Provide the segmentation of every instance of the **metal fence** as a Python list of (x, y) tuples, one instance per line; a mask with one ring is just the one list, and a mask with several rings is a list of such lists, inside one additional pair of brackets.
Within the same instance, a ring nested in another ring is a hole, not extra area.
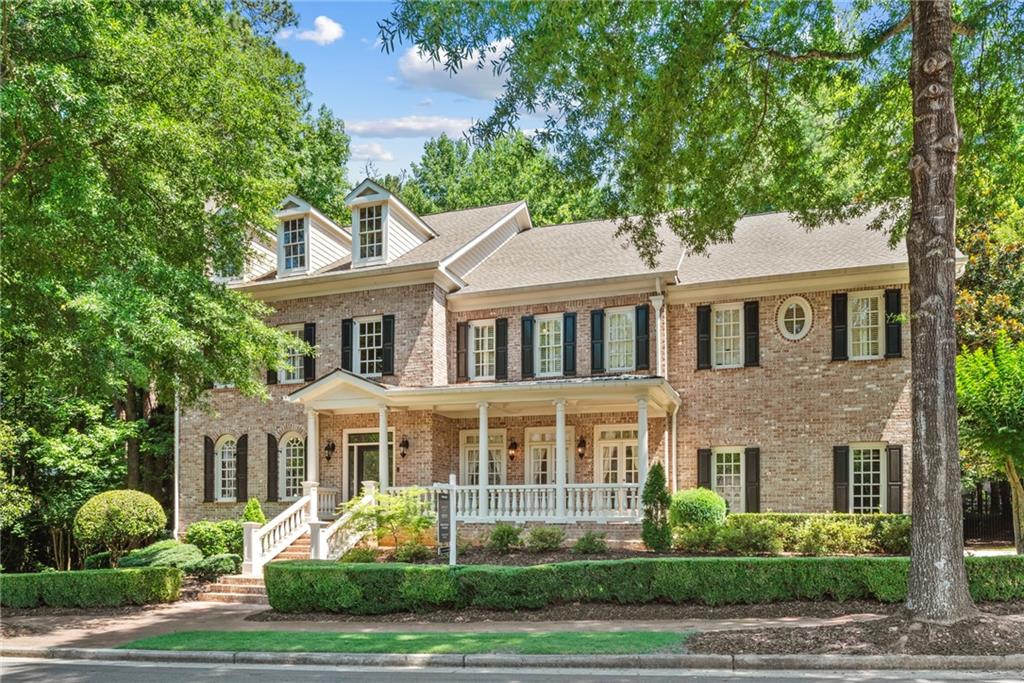
[(1013, 530), (1010, 489), (1008, 482), (985, 482), (976, 484), (974, 490), (964, 491), (962, 495), (965, 541), (984, 542), (1013, 541)]

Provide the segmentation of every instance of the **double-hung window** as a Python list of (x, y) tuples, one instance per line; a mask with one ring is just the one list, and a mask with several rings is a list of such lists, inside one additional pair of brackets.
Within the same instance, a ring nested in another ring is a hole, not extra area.
[(537, 368), (537, 376), (557, 376), (563, 373), (562, 365), (563, 341), (563, 318), (561, 314), (537, 316), (535, 325)]
[(885, 482), (885, 444), (850, 444), (850, 451), (850, 511), (856, 513), (883, 513), (883, 494)]
[(744, 506), (744, 491), (743, 466), (744, 448), (723, 447), (713, 449), (712, 456), (712, 489), (726, 501), (730, 512), (743, 512)]
[[(478, 430), (462, 430), (460, 434), (460, 456), (461, 464), (460, 481), (465, 485), (479, 485), (480, 438)], [(488, 485), (501, 485), (505, 483), (506, 475), (506, 459), (505, 440), (506, 432), (502, 429), (489, 429), (488, 434)]]
[[(298, 346), (292, 346), (287, 349), (286, 366), (278, 371), (278, 381), (283, 384), (294, 383), (298, 383), (304, 381), (304, 366), (305, 358)], [(303, 340), (303, 328), (300, 324), (299, 326), (285, 328), (299, 340)]]
[(237, 492), (237, 462), (236, 458), (237, 444), (236, 439), (232, 436), (223, 436), (217, 442), (215, 452), (216, 456), (215, 483), (216, 500), (221, 501), (235, 501)]
[(716, 305), (712, 307), (712, 366), (716, 368), (726, 368), (743, 367), (743, 313), (742, 304), (734, 304)]
[(383, 320), (381, 316), (374, 316), (355, 320), (356, 351), (355, 353), (357, 372), (365, 376), (379, 376), (382, 372), (383, 350)]
[(606, 366), (608, 372), (627, 372), (635, 369), (635, 308), (608, 309), (605, 316)]
[(359, 213), (358, 240), (359, 244), (359, 259), (374, 259), (383, 257), (384, 245), (383, 214), (382, 204), (360, 208)]
[(496, 367), (496, 336), (494, 319), (485, 321), (473, 321), (469, 323), (470, 351), (469, 368), (471, 379), (494, 379)]
[(306, 270), (306, 247), (307, 243), (306, 234), (306, 222), (304, 218), (297, 218), (283, 221), (282, 228), (282, 248), (283, 268), (284, 272), (301, 271)]
[(848, 311), (849, 343), (849, 358), (858, 360), (883, 358), (882, 341), (883, 337), (884, 311), (881, 292), (849, 293)]
[(285, 435), (282, 439), (279, 454), (279, 494), (282, 500), (296, 499), (302, 495), (302, 484), (306, 477), (306, 465), (305, 440), (298, 434), (293, 432)]

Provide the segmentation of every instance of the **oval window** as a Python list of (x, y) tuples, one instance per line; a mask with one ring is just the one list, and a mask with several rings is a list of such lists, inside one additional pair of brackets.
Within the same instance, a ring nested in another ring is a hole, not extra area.
[(800, 296), (794, 296), (785, 300), (779, 308), (778, 313), (778, 324), (779, 330), (783, 337), (790, 340), (798, 340), (806, 336), (811, 326), (812, 317), (810, 304), (806, 299)]

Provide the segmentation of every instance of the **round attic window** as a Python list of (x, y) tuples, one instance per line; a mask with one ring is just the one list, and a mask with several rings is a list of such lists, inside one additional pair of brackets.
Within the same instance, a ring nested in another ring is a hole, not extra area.
[(779, 308), (777, 320), (779, 330), (783, 337), (789, 340), (799, 340), (806, 336), (811, 326), (812, 318), (811, 306), (807, 300), (800, 296), (793, 296), (785, 300)]

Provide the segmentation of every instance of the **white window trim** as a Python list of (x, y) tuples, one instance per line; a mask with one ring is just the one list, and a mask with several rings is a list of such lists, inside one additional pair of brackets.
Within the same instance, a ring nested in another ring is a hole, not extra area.
[(734, 510), (730, 509), (729, 513), (741, 513), (746, 512), (746, 485), (745, 458), (746, 448), (741, 446), (721, 446), (717, 447), (712, 447), (711, 470), (711, 489), (721, 496), (721, 494), (716, 488), (716, 468), (717, 458), (719, 454), (727, 454), (739, 453), (740, 459), (740, 482), (741, 486), (740, 495), (740, 510)]
[[(308, 214), (279, 217), (277, 236), (277, 249), (278, 275), (283, 276), (297, 275), (309, 272), (310, 264), (310, 236), (311, 222)], [(303, 220), (304, 252), (304, 266), (297, 268), (285, 269), (284, 240), (284, 227), (285, 223), (294, 220)]]
[(287, 461), (286, 452), (286, 445), (293, 438), (297, 438), (304, 444), (303, 455), (304, 480), (307, 474), (308, 464), (308, 441), (304, 435), (295, 431), (289, 431), (282, 436), (278, 443), (278, 499), (283, 502), (294, 501), (302, 496), (301, 488), (297, 496), (286, 496), (286, 489)]
[[(525, 429), (522, 447), (524, 462), (524, 476), (526, 485), (533, 485), (533, 465), (529, 450), (532, 445), (542, 444), (551, 446), (555, 469), (557, 466), (557, 458), (556, 441), (554, 435), (557, 428), (553, 425), (548, 427), (530, 427)], [(568, 484), (575, 483), (576, 447), (575, 428), (567, 425), (565, 429), (566, 463), (566, 480)], [(549, 433), (553, 434), (552, 441), (531, 441), (531, 435)], [(553, 479), (551, 485), (557, 482), (557, 470), (552, 468), (551, 475)]]
[(880, 492), (879, 509), (878, 513), (887, 513), (888, 493), (888, 442), (853, 442), (848, 444), (848, 492), (849, 510), (851, 514), (873, 514), (869, 513), (854, 512), (854, 468), (853, 450), (858, 449), (878, 449), (880, 453), (880, 480), (879, 484)]
[[(497, 359), (497, 355), (496, 318), (488, 319), (468, 321), (467, 360), (468, 366), (467, 370), (470, 381), (492, 381), (496, 379)], [(481, 327), (490, 327), (494, 328), (495, 356), (495, 373), (488, 375), (476, 375), (475, 351), (475, 329)]]
[[(459, 485), (468, 485), (468, 456), (467, 451), (470, 445), (466, 441), (467, 436), (475, 435), (479, 436), (479, 430), (459, 430)], [(501, 434), (501, 445), (498, 450), (499, 456), (497, 460), (500, 464), (499, 469), (499, 485), (506, 485), (508, 469), (507, 464), (507, 429), (492, 429), (488, 428), (488, 439)], [(476, 444), (480, 447), (486, 447), (486, 445)]]
[[(535, 377), (558, 377), (564, 375), (562, 348), (564, 348), (564, 316), (561, 312), (554, 314), (548, 314), (538, 315), (534, 317), (534, 337), (533, 342), (535, 371)], [(559, 371), (542, 373), (539, 370), (541, 366), (540, 351), (540, 325), (541, 321), (550, 321), (552, 320), (558, 321), (560, 329), (560, 336), (562, 343), (559, 348)]]
[[(803, 296), (798, 295), (789, 297), (782, 302), (778, 308), (776, 321), (779, 332), (785, 340), (794, 341), (798, 341), (804, 338), (808, 335), (813, 323), (813, 312), (809, 301)], [(784, 317), (787, 310), (793, 304), (800, 306), (803, 310), (805, 317), (805, 324), (802, 330), (797, 334), (790, 334), (786, 328)]]
[[(866, 291), (852, 291), (848, 293), (846, 328), (847, 334), (847, 350), (849, 360), (878, 360), (884, 358), (885, 350), (885, 303), (883, 290), (870, 290)], [(872, 355), (856, 356), (853, 352), (853, 329), (852, 324), (853, 310), (852, 301), (861, 298), (877, 298), (879, 310), (878, 323), (878, 354)]]
[[(745, 333), (743, 302), (733, 302), (735, 303), (713, 304), (711, 307), (711, 333), (710, 337), (711, 351), (711, 360), (713, 369), (731, 369), (744, 367)], [(716, 337), (715, 312), (725, 310), (734, 310), (738, 311), (739, 332), (739, 359), (737, 363), (733, 364), (726, 364), (718, 362), (716, 350)]]
[[(286, 370), (282, 368), (278, 370), (278, 384), (299, 384), (305, 382), (304, 375), (304, 367), (299, 367), (299, 377), (290, 380), (286, 376)], [(280, 329), (285, 331), (298, 333), (297, 338), (302, 339), (305, 325), (300, 324), (281, 325)]]
[[(379, 204), (369, 204), (356, 206), (352, 210), (352, 261), (355, 266), (365, 266), (386, 263), (389, 244), (389, 205), (387, 201)], [(361, 211), (372, 206), (381, 206), (382, 249), (381, 256), (377, 257), (361, 258), (360, 253), (361, 232), (360, 227), (360, 221)]]
[[(626, 306), (606, 309), (604, 317), (604, 345), (605, 364), (606, 372), (612, 373), (617, 372), (633, 372), (636, 368), (636, 307)], [(625, 313), (629, 315), (632, 344), (632, 362), (629, 366), (615, 367), (611, 366), (610, 329), (610, 324), (611, 314)]]
[(352, 364), (354, 373), (363, 377), (377, 378), (382, 376), (382, 372), (372, 373), (361, 373), (361, 366), (360, 327), (362, 323), (380, 322), (381, 326), (382, 342), (383, 345), (383, 315), (372, 315), (354, 318), (352, 334), (353, 338), (352, 353), (353, 353)]
[[(215, 456), (214, 473), (214, 480), (215, 502), (237, 502), (238, 472), (237, 445), (237, 438), (231, 434), (224, 434), (216, 441), (214, 452)], [(228, 441), (232, 441), (235, 445), (235, 481), (236, 495), (233, 497), (226, 497), (222, 496), (222, 471), (221, 467), (222, 461), (221, 447)]]
[[(634, 444), (636, 450), (634, 452), (637, 463), (638, 478), (643, 475), (639, 470), (639, 433), (636, 440), (624, 439), (598, 439), (604, 430), (625, 430), (638, 431), (638, 423), (624, 423), (622, 424), (603, 424), (594, 426), (592, 455), (594, 459), (593, 468), (593, 479), (595, 484), (603, 484), (603, 466), (600, 461), (601, 455), (601, 446), (605, 444)], [(625, 473), (625, 453), (620, 456), (621, 473)], [(627, 485), (627, 483), (619, 481), (619, 485)]]
[[(342, 447), (342, 475), (344, 491), (348, 491), (349, 480), (352, 475), (349, 465), (349, 456), (350, 436), (354, 434), (379, 434), (379, 428), (352, 428), (343, 430)], [(388, 431), (390, 443), (395, 457), (392, 458), (391, 474), (389, 480), (391, 487), (395, 486), (396, 477), (398, 468), (398, 455), (395, 444), (396, 443), (395, 428), (389, 426)]]

